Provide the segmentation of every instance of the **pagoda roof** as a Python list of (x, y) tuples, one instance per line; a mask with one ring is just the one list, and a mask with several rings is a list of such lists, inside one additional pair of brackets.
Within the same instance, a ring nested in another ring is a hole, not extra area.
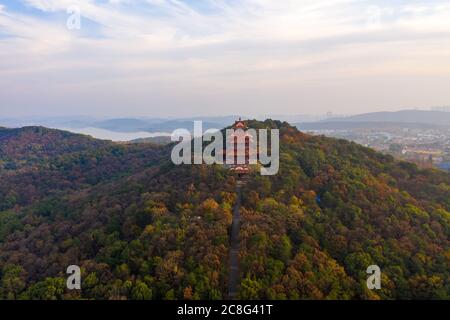
[(241, 129), (247, 128), (247, 126), (246, 121), (241, 120), (241, 118), (238, 119), (240, 120), (235, 121), (234, 125), (233, 126), (234, 128)]

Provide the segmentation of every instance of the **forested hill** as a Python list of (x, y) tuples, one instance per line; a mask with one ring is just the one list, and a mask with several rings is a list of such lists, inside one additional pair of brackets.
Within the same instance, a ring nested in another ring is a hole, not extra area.
[(49, 129), (42, 127), (29, 127), (10, 129), (0, 127), (0, 158), (3, 162), (3, 169), (16, 169), (25, 166), (42, 163), (51, 158), (57, 157), (65, 154), (91, 150), (107, 145), (107, 141), (96, 140), (86, 136), (74, 134), (64, 131)]
[[(236, 178), (222, 166), (173, 166), (170, 161), (170, 146), (155, 146), (147, 144), (116, 144), (44, 128), (27, 128), (0, 131), (0, 298), (76, 299), (81, 298), (112, 299), (226, 299), (228, 276), (229, 229), (236, 196)], [(306, 135), (286, 123), (269, 120), (265, 122), (250, 121), (250, 126), (280, 128), (281, 148), (280, 171), (276, 176), (260, 176), (257, 170), (248, 176), (242, 194), (240, 245), (241, 279), (238, 296), (243, 299), (337, 299), (450, 298), (450, 176), (440, 171), (418, 169), (414, 164), (402, 162), (350, 142)], [(82, 291), (65, 290), (66, 267), (73, 264), (82, 266)], [(366, 268), (374, 263), (382, 269), (382, 290), (369, 291), (366, 286)]]
[(81, 135), (59, 130), (49, 129), (41, 127), (25, 127), (20, 129), (12, 129), (0, 128), (0, 176), (1, 180), (0, 189), (0, 210), (22, 207), (34, 203), (51, 194), (64, 192), (68, 190), (79, 191), (102, 182), (111, 180), (130, 175), (147, 167), (158, 164), (161, 159), (167, 160), (170, 149), (148, 144), (144, 147), (130, 144), (121, 145), (109, 141), (93, 139), (89, 136)]

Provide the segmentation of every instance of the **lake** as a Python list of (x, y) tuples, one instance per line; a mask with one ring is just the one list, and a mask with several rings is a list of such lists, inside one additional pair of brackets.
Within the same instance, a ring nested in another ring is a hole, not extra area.
[(119, 132), (103, 129), (92, 127), (87, 127), (85, 128), (57, 128), (59, 129), (81, 134), (89, 135), (95, 138), (99, 139), (117, 141), (129, 141), (134, 140), (140, 138), (147, 138), (161, 136), (170, 136), (171, 133), (162, 132), (158, 132), (152, 133), (143, 131), (137, 132)]

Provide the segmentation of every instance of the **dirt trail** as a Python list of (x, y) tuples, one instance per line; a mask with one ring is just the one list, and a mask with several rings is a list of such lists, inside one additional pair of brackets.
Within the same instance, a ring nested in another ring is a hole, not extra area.
[(229, 268), (228, 299), (236, 299), (238, 286), (240, 282), (239, 275), (239, 247), (240, 239), (239, 241), (240, 219), (241, 197), (241, 193), (242, 183), (238, 180), (236, 187), (237, 200), (233, 212), (233, 217), (230, 236), (230, 245)]

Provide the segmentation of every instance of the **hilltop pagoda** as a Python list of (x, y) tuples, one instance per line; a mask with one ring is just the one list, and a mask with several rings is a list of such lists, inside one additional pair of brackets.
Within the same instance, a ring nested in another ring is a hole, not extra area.
[(254, 145), (254, 138), (251, 134), (247, 132), (248, 128), (247, 122), (239, 118), (232, 127), (235, 131), (231, 136), (227, 137), (227, 145), (231, 145), (235, 147), (229, 151), (227, 148), (226, 153), (227, 159), (234, 159), (232, 164), (227, 163), (230, 167), (230, 171), (241, 175), (249, 173), (250, 167), (249, 168), (251, 156), (256, 157), (256, 151), (250, 146)]

